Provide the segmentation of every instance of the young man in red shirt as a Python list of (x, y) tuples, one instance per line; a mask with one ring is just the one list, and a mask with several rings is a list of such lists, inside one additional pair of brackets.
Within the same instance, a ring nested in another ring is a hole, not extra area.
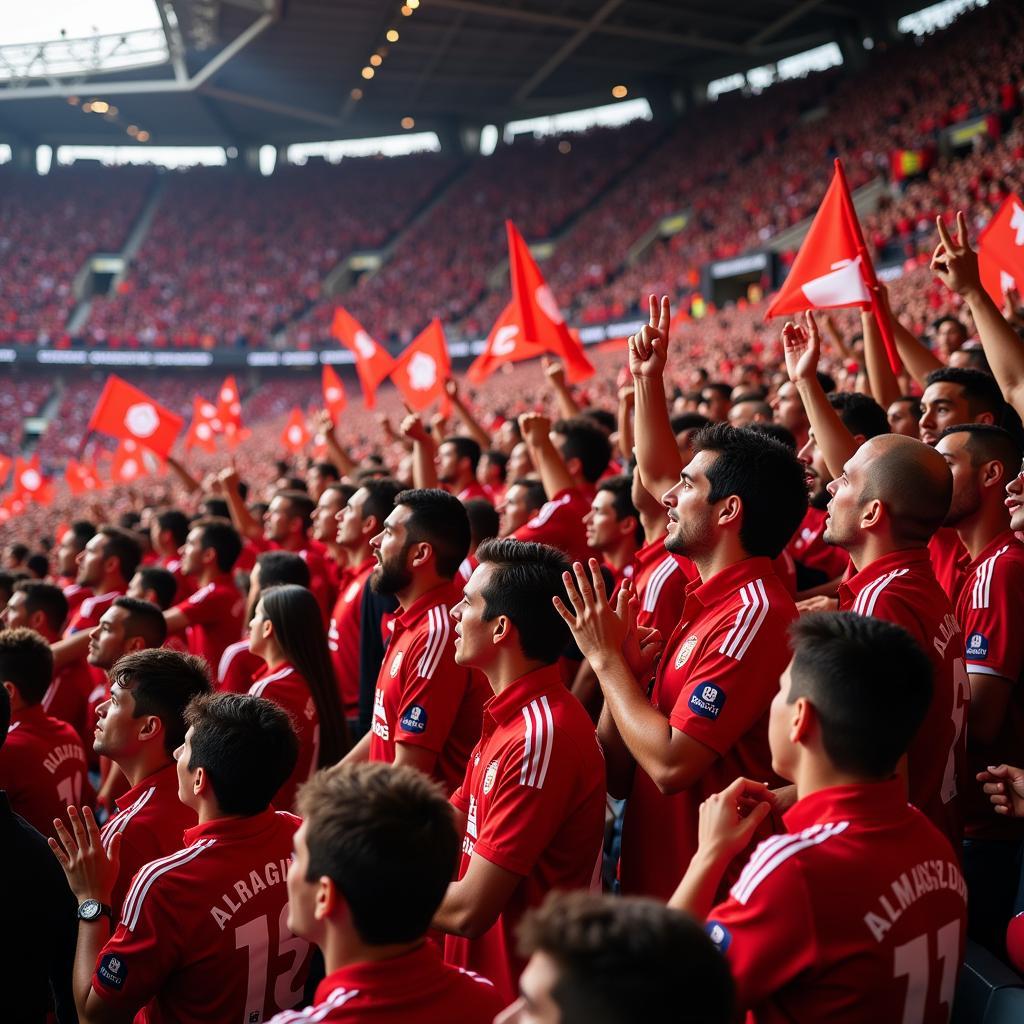
[(497, 508), (499, 513), (499, 536), (504, 537), (512, 535), (538, 513), (546, 501), (545, 489), (539, 480), (528, 478), (517, 478), (510, 484)]
[(848, 613), (827, 613), (803, 618), (793, 627), (794, 656), (772, 705), (770, 735), (774, 770), (795, 783), (798, 800), (783, 816), (787, 832), (760, 843), (724, 901), (712, 906), (725, 869), (772, 809), (774, 798), (762, 782), (740, 778), (701, 807), (701, 843), (669, 905), (706, 921), (706, 931), (730, 964), (736, 984), (738, 1006), (754, 1022), (819, 1022), (908, 1021), (943, 1024), (949, 1020), (965, 940), (966, 889), (952, 845), (921, 812), (909, 805), (896, 768), (930, 707), (930, 664), (915, 640), (898, 626)]
[(309, 960), (309, 945), (289, 930), (286, 877), (298, 818), (269, 807), (271, 797), (290, 774), (297, 755), (297, 742), (287, 714), (270, 701), (230, 693), (196, 697), (185, 711), (188, 732), (176, 755), (179, 798), (196, 812), (199, 824), (185, 832), (183, 849), (145, 865), (136, 875), (112, 935), (111, 895), (115, 887), (121, 836), (116, 834), (106, 849), (91, 812), (69, 809), (72, 832), (62, 825), (51, 845), (79, 902), (79, 927), (74, 982), (80, 1021), (130, 1022), (145, 1007), (145, 1020), (173, 1020), (188, 1024), (211, 1021), (261, 1021), (300, 1003)]
[(492, 502), (490, 497), (477, 478), (477, 470), (482, 450), (480, 444), (471, 437), (458, 435), (447, 437), (438, 444), (417, 415), (411, 412), (402, 422), (400, 428), (401, 434), (412, 443), (412, 477), (415, 487), (423, 489), (441, 487), (463, 502), (477, 497)]
[(515, 930), (526, 909), (539, 905), (550, 890), (590, 888), (598, 882), (605, 813), (605, 768), (592, 721), (580, 703), (566, 690), (557, 664), (569, 635), (548, 598), (563, 592), (562, 575), (569, 565), (557, 549), (511, 539), (486, 542), (479, 550), (480, 562), (452, 613), (456, 623), (456, 661), (487, 676), (493, 695), (484, 707), (482, 732), (460, 788), (451, 796), (464, 837), (459, 871), (434, 919), (434, 926), (447, 933), (444, 956), (449, 963), (485, 974), (495, 983), (506, 1002), (512, 999), (524, 963), (515, 950)]
[(0, 683), (8, 694), (11, 706), (11, 721), (5, 745), (0, 750), (0, 789), (6, 790), (13, 809), (44, 835), (52, 835), (54, 818), (62, 814), (68, 804), (92, 803), (94, 794), (89, 782), (86, 755), (80, 737), (70, 725), (46, 714), (41, 702), (51, 680), (53, 659), (49, 646), (41, 636), (29, 629), (19, 628), (0, 631)]
[(588, 547), (611, 571), (617, 586), (623, 579), (632, 579), (635, 569), (635, 557), (644, 538), (638, 512), (631, 499), (631, 479), (627, 476), (621, 475), (602, 480), (599, 484), (589, 512), (583, 519)]
[(1024, 619), (1024, 546), (1011, 529), (1010, 516), (1004, 500), (1006, 483), (1017, 475), (1022, 452), (1009, 433), (994, 425), (968, 424), (946, 428), (936, 446), (953, 474), (953, 496), (946, 524), (955, 529), (968, 553), (961, 563), (959, 592), (955, 594), (957, 618), (963, 633), (971, 702), (967, 722), (968, 774), (961, 779), (964, 819), (964, 871), (969, 887), (969, 934), (997, 955), (1005, 956), (1004, 939), (1009, 918), (1024, 908), (1016, 906), (1024, 822), (996, 817), (980, 788), (974, 784), (974, 775), (990, 766), (1013, 760), (1020, 752), (1020, 738), (1024, 729), (1024, 632), (1018, 626)]
[[(92, 594), (84, 599), (66, 627), (64, 638), (92, 629), (116, 597), (123, 595), (142, 558), (142, 550), (139, 541), (128, 531), (112, 526), (101, 526), (77, 557), (78, 573), (76, 582), (79, 586), (91, 588)], [(76, 646), (69, 654), (81, 654), (85, 644), (81, 649)]]
[(328, 632), (328, 643), (350, 731), (357, 732), (359, 705), (359, 656), (362, 595), (376, 562), (370, 543), (394, 508), (394, 500), (403, 487), (390, 477), (363, 482), (336, 517), (336, 537), (339, 548), (347, 558), (339, 574), (337, 598), (332, 610)]
[(190, 653), (205, 658), (212, 669), (218, 665), (225, 648), (241, 636), (245, 600), (231, 574), (241, 552), (241, 537), (228, 520), (204, 517), (193, 524), (181, 552), (183, 572), (195, 579), (197, 586), (195, 591), (188, 599), (163, 613), (169, 633), (185, 632)]
[(480, 736), (481, 710), (489, 688), (481, 675), (456, 664), (451, 610), (462, 598), (462, 588), (456, 576), (469, 547), (469, 523), (464, 507), (454, 496), (437, 488), (400, 491), (380, 533), (370, 540), (378, 564), (369, 580), (376, 592), (396, 596), (400, 606), (378, 675), (371, 728), (347, 756), (345, 761), (369, 760), (409, 764), (440, 780), (450, 794), (462, 781), (471, 750)]
[(90, 594), (89, 588), (77, 583), (78, 571), (77, 558), (88, 542), (96, 533), (96, 526), (88, 520), (76, 520), (62, 534), (54, 551), (56, 563), (56, 582), (63, 590), (69, 606), (69, 614), (73, 614)]
[(197, 824), (195, 810), (179, 801), (174, 752), (185, 740), (184, 710), (192, 698), (212, 691), (205, 663), (196, 657), (161, 648), (130, 653), (119, 659), (110, 673), (110, 697), (98, 706), (94, 751), (110, 760), (123, 772), (131, 789), (117, 797), (116, 807), (99, 835), (108, 852), (115, 833), (121, 836), (118, 872), (110, 903), (117, 918), (133, 878), (143, 865), (181, 849), (183, 831)]
[(324, 557), (310, 539), (309, 532), (315, 507), (313, 500), (305, 492), (294, 490), (285, 490), (275, 493), (263, 518), (263, 530), (264, 550), (268, 547), (277, 548), (299, 554), (310, 568), (310, 589), (321, 607), (326, 625), (334, 594), (334, 583), (331, 571)]
[(343, 511), (349, 499), (357, 488), (353, 484), (331, 483), (320, 491), (316, 506), (312, 514), (311, 527), (311, 537), (316, 549), (323, 557), (332, 587), (332, 594), (336, 596), (339, 574), (347, 564), (347, 554), (337, 543), (337, 518)]
[(611, 448), (606, 435), (592, 422), (581, 417), (553, 422), (540, 414), (528, 413), (519, 417), (520, 429), (533, 463), (538, 472), (548, 500), (536, 515), (512, 534), (518, 539), (543, 543), (558, 548), (571, 559), (587, 558), (589, 552), (583, 519), (589, 512), (595, 486), (607, 468), (611, 455)]
[(186, 542), (189, 530), (189, 518), (178, 508), (163, 508), (155, 511), (150, 521), (150, 543), (156, 558), (156, 564), (172, 573), (176, 582), (177, 590), (172, 603), (178, 603), (188, 598), (195, 590), (195, 581), (183, 572), (179, 552)]
[(435, 943), (426, 937), (430, 922), (454, 871), (459, 842), (449, 805), (437, 787), (411, 768), (365, 763), (331, 768), (317, 774), (301, 791), (298, 806), (304, 822), (294, 836), (295, 853), (288, 872), (289, 928), (324, 950), (326, 974), (309, 1009), (282, 1012), (271, 1024), (300, 1024), (304, 1021), (389, 1024), (490, 1024), (503, 1003), (489, 979), (445, 964)]

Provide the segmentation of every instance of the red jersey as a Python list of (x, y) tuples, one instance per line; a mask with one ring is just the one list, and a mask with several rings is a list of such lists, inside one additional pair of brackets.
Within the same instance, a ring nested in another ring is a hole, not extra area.
[(949, 598), (953, 600), (958, 589), (958, 578), (964, 562), (969, 561), (969, 555), (954, 527), (942, 527), (934, 533), (928, 545), (928, 549), (935, 577), (940, 586)]
[(394, 620), (392, 635), (383, 658), (375, 692), (369, 753), (369, 761), (394, 762), (396, 742), (420, 746), (438, 755), (433, 775), (451, 793), (463, 780), (469, 755), (480, 736), (482, 705), (491, 692), (486, 680), (479, 674), (456, 664), (454, 650), (455, 635), (450, 610), (461, 598), (461, 588), (455, 583), (445, 583), (424, 594)]
[(157, 564), (169, 571), (174, 577), (177, 585), (177, 589), (174, 600), (176, 604), (185, 600), (193, 594), (197, 588), (195, 579), (182, 571), (180, 558), (176, 556), (170, 558), (157, 560)]
[(111, 606), (116, 598), (123, 596), (123, 591), (116, 590), (99, 595), (85, 597), (74, 614), (70, 616), (64, 636), (68, 637), (80, 631), (93, 629), (97, 626), (101, 617)]
[(445, 939), (445, 958), (448, 963), (477, 971), (492, 979), (505, 1001), (512, 1002), (525, 961), (516, 952), (516, 930), (525, 911), (540, 904), (550, 891), (598, 887), (606, 801), (606, 781), (604, 761), (591, 719), (577, 699), (566, 690), (556, 664), (522, 676), (485, 704), (481, 735), (460, 788), (452, 795), (452, 803), (467, 816), (459, 877), (465, 876), (474, 855), (521, 877), (519, 883), (491, 929), (473, 940), (449, 934)]
[(823, 572), (827, 582), (839, 578), (845, 574), (849, 565), (849, 556), (845, 550), (834, 545), (826, 543), (823, 538), (827, 514), (825, 510), (809, 506), (801, 524), (787, 546), (786, 550), (796, 562), (808, 569)]
[(474, 481), (454, 495), (460, 502), (464, 502), (475, 499), (482, 499), (494, 505), (494, 500), (490, 490), (476, 481)]
[(717, 759), (692, 787), (670, 795), (664, 795), (640, 765), (636, 765), (623, 823), (621, 866), (622, 890), (629, 895), (649, 895), (668, 900), (696, 849), (699, 805), (710, 795), (719, 792), (740, 776), (769, 781), (774, 779), (768, 742), (768, 712), (790, 655), (787, 633), (797, 614), (793, 600), (773, 572), (769, 558), (748, 558), (730, 566), (703, 583), (698, 580), (688, 585), (679, 623), (669, 639), (657, 670), (650, 701), (673, 727), (715, 751)]
[(88, 664), (83, 658), (78, 658), (55, 671), (53, 679), (40, 703), (47, 714), (71, 725), (79, 736), (86, 751), (90, 751), (93, 740), (92, 729), (89, 725), (89, 700), (93, 687), (93, 677)]
[(317, 710), (307, 682), (291, 664), (286, 663), (273, 670), (266, 666), (249, 691), (250, 696), (266, 698), (281, 707), (290, 715), (299, 743), (298, 759), (290, 777), (278, 791), (273, 800), (274, 806), (289, 811), (294, 804), (298, 786), (309, 778), (316, 769), (319, 755), (319, 722)]
[(338, 684), (345, 716), (350, 719), (358, 716), (359, 698), (359, 676), (360, 658), (361, 600), (364, 587), (376, 563), (375, 558), (371, 556), (357, 567), (343, 569), (340, 575), (337, 596), (331, 615), (328, 630), (328, 645)]
[(335, 573), (330, 564), (320, 553), (310, 545), (297, 552), (307, 565), (310, 573), (310, 589), (320, 606), (325, 627), (328, 625), (330, 611), (336, 595)]
[(730, 963), (737, 990), (737, 1004), (755, 1024), (795, 1024), (827, 1021), (831, 1024), (861, 1024), (865, 1021), (945, 1024), (949, 1020), (958, 969), (963, 954), (966, 919), (966, 888), (951, 844), (920, 812), (906, 803), (902, 782), (894, 780), (824, 789), (800, 800), (783, 816), (788, 833), (767, 839), (757, 847), (726, 900), (711, 911), (705, 929)]
[(966, 742), (965, 723), (970, 697), (969, 681), (963, 659), (964, 643), (950, 601), (935, 579), (927, 548), (897, 550), (875, 561), (840, 585), (838, 596), (839, 608), (888, 621), (905, 628), (928, 656), (933, 670), (933, 695), (925, 720), (911, 741), (907, 757), (910, 801), (921, 810), (952, 840), (958, 843), (962, 826), (957, 784), (966, 769)]
[(693, 563), (687, 558), (669, 553), (664, 546), (664, 537), (642, 547), (635, 555), (634, 587), (639, 601), (638, 624), (647, 627), (658, 628), (664, 641), (671, 636), (678, 622), (682, 609), (686, 585), (699, 577)]
[(975, 780), (975, 774), (991, 765), (1014, 762), (1020, 753), (1020, 739), (1024, 732), (1024, 629), (1024, 546), (1012, 531), (1007, 530), (996, 538), (974, 560), (961, 565), (960, 585), (956, 600), (956, 615), (966, 640), (966, 667), (968, 674), (1001, 677), (1011, 689), (1010, 702), (1000, 730), (991, 744), (970, 751), (968, 772), (962, 779), (965, 832), (972, 838), (1018, 840), (1024, 837), (1024, 820), (995, 814), (987, 797)]
[(301, 821), (292, 815), (269, 809), (250, 817), (219, 819), (192, 827), (184, 835), (184, 848), (146, 865), (137, 873), (124, 902), (120, 923), (100, 954), (92, 980), (93, 991), (127, 1017), (144, 1006), (142, 1024), (206, 1024), (211, 1021), (263, 1021), (300, 1003), (309, 961), (309, 943), (289, 932), (286, 878), (294, 834)]
[(90, 588), (72, 582), (63, 587), (63, 593), (68, 603), (68, 617), (69, 621), (76, 613), (82, 604), (88, 597), (92, 596), (92, 592)]
[(53, 836), (53, 819), (66, 819), (67, 806), (93, 805), (94, 794), (88, 778), (86, 755), (80, 737), (70, 725), (47, 715), (40, 703), (13, 712), (5, 743), (0, 752), (0, 789), (6, 790), (12, 809), (45, 836)]
[(328, 1024), (458, 1024), (490, 1024), (506, 1004), (490, 981), (478, 975), (445, 964), (435, 943), (426, 940), (414, 950), (386, 960), (351, 964), (332, 972), (318, 985), (312, 1006), (303, 1010), (287, 1011), (275, 1017), (269, 1024), (300, 1024), (313, 1021)]
[(115, 833), (122, 835), (118, 876), (111, 900), (116, 921), (128, 890), (137, 872), (146, 864), (181, 849), (183, 832), (197, 824), (196, 812), (179, 801), (176, 764), (172, 762), (149, 776), (116, 799), (116, 811), (103, 826), (100, 835), (105, 850), (109, 851)]
[(186, 633), (190, 653), (206, 658), (211, 670), (218, 665), (225, 648), (239, 638), (242, 629), (245, 607), (245, 598), (235, 585), (231, 575), (225, 575), (201, 587), (185, 601), (174, 607), (183, 612), (188, 622)]
[(536, 515), (512, 534), (515, 539), (551, 545), (563, 551), (571, 560), (586, 563), (591, 554), (586, 539), (586, 529), (582, 520), (590, 511), (590, 501), (578, 488), (566, 488), (556, 494), (542, 506)]
[(263, 659), (249, 650), (249, 639), (244, 639), (226, 646), (218, 664), (217, 675), (217, 690), (223, 692), (247, 694), (258, 677), (267, 667)]

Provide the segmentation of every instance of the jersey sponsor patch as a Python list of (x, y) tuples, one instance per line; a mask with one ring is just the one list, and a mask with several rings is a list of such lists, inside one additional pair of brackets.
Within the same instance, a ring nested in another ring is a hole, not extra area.
[(391, 663), (390, 670), (390, 675), (393, 679), (397, 676), (403, 659), (403, 652), (399, 651), (394, 657)]
[(720, 953), (724, 954), (727, 950), (731, 942), (731, 933), (720, 923), (709, 919), (705, 926), (705, 929), (708, 936)]
[(726, 693), (718, 687), (710, 683), (698, 683), (689, 700), (689, 707), (695, 714), (712, 720), (717, 719), (726, 701)]
[(493, 760), (488, 764), (483, 781), (483, 790), (484, 794), (489, 794), (494, 785), (498, 771), (498, 760)]
[(428, 716), (426, 711), (421, 705), (411, 705), (400, 718), (400, 727), (404, 732), (421, 734), (425, 731), (427, 724)]
[(979, 632), (973, 632), (968, 639), (966, 653), (966, 657), (968, 661), (972, 661), (983, 660), (987, 658), (989, 647), (988, 638), (983, 634)]
[(123, 987), (127, 974), (126, 966), (121, 958), (114, 954), (108, 954), (102, 957), (96, 971), (98, 979), (107, 987), (119, 990)]
[(692, 635), (683, 642), (679, 649), (674, 663), (677, 670), (681, 668), (686, 663), (698, 641), (697, 635)]

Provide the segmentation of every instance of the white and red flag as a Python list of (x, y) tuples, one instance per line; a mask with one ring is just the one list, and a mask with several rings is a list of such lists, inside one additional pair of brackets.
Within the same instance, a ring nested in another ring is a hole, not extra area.
[(342, 307), (338, 306), (335, 311), (331, 333), (340, 343), (355, 354), (355, 364), (363, 392), (365, 408), (374, 408), (376, 390), (382, 381), (389, 376), (395, 362), (384, 348), (370, 336), (363, 326)]
[(116, 438), (133, 440), (144, 445), (162, 457), (168, 454), (183, 425), (183, 418), (162, 406), (142, 391), (115, 375), (110, 375), (87, 427), (88, 432), (96, 431)]
[(451, 375), (451, 364), (442, 326), (436, 317), (406, 348), (396, 360), (390, 376), (409, 408), (417, 412), (424, 410), (438, 400), (445, 406), (448, 398), (444, 385)]
[(979, 268), (982, 285), (993, 300), (1001, 307), (1007, 290), (1012, 288), (1018, 291), (1024, 290), (1024, 203), (1015, 195), (1010, 195), (1004, 201), (999, 210), (978, 237)]

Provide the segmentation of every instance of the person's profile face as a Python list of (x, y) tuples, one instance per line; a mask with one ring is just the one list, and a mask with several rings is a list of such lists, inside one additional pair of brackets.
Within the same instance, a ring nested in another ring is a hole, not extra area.
[(488, 655), (494, 653), (494, 646), (491, 642), (494, 623), (484, 621), (485, 599), (482, 591), (486, 587), (493, 569), (490, 563), (482, 563), (476, 567), (463, 592), (463, 599), (450, 611), (455, 623), (455, 661), (462, 666), (485, 669), (490, 659)]
[(306, 840), (307, 827), (305, 821), (293, 835), (294, 855), (291, 860), (287, 874), (288, 908), (287, 928), (294, 934), (315, 942), (320, 934), (315, 912), (317, 884), (306, 881), (309, 862), (309, 852)]
[(577, 1024), (564, 1018), (554, 993), (560, 979), (560, 970), (555, 960), (544, 952), (538, 951), (531, 956), (520, 978), (519, 987), (519, 997), (508, 1007), (495, 1017), (494, 1024)]
[(792, 660), (781, 676), (779, 688), (770, 706), (768, 737), (772, 761), (772, 769), (779, 776), (791, 781), (793, 775), (794, 749), (790, 739), (790, 729), (793, 717), (794, 708), (787, 700), (791, 687), (791, 676)]

